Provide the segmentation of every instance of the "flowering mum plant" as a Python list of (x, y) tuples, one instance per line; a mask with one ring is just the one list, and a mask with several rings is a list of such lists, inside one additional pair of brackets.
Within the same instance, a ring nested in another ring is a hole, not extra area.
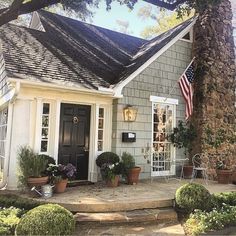
[(74, 177), (74, 176), (76, 172), (76, 167), (70, 163), (69, 163), (66, 165), (58, 164), (60, 165), (49, 164), (49, 168), (48, 166), (47, 171), (51, 177), (51, 178), (53, 182), (57, 182), (62, 179), (66, 179)]
[(114, 180), (114, 179), (116, 175), (120, 175), (122, 172), (122, 164), (119, 162), (117, 162), (113, 164), (108, 163), (104, 163), (101, 167), (102, 171), (104, 172), (104, 176), (105, 180)]

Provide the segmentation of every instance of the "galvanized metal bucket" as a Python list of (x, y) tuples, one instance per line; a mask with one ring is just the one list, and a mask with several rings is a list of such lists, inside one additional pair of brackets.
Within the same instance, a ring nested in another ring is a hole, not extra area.
[(52, 197), (53, 192), (53, 188), (54, 186), (47, 184), (45, 185), (44, 185), (41, 187), (42, 191), (42, 197), (44, 198), (48, 198)]

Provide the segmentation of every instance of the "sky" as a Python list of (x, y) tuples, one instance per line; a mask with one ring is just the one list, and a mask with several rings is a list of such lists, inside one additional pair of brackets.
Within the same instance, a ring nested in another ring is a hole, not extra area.
[(156, 25), (155, 21), (149, 18), (150, 19), (145, 19), (145, 20), (137, 16), (140, 9), (141, 8), (146, 7), (147, 10), (158, 11), (156, 6), (147, 3), (143, 1), (138, 1), (135, 5), (133, 10), (128, 9), (128, 7), (124, 5), (121, 5), (117, 2), (112, 2), (110, 11), (107, 11), (105, 1), (104, 1), (99, 5), (99, 9), (92, 10), (94, 11), (94, 16), (92, 19), (92, 24), (110, 29), (112, 30), (119, 31), (139, 37), (142, 30), (147, 26)]

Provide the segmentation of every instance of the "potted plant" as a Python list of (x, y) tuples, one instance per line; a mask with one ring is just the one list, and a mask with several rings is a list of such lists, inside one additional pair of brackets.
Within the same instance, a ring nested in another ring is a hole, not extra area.
[(104, 152), (102, 153), (98, 156), (96, 160), (96, 164), (100, 169), (101, 175), (103, 180), (105, 180), (105, 177), (104, 168), (101, 168), (104, 164), (109, 165), (111, 165), (119, 162), (120, 160), (119, 156), (115, 153), (111, 152)]
[(48, 166), (47, 171), (50, 175), (50, 180), (52, 184), (55, 184), (55, 189), (54, 189), (56, 193), (61, 193), (65, 191), (68, 181), (69, 178), (73, 178), (76, 172), (76, 167), (74, 166), (70, 163), (66, 164), (68, 165), (63, 165), (61, 164), (57, 165), (53, 164), (49, 164), (49, 168)]
[(228, 168), (229, 164), (227, 164), (227, 160), (223, 158), (223, 160), (221, 159), (222, 160), (217, 160), (216, 165), (216, 171), (217, 175), (218, 183), (223, 184), (229, 184), (231, 181), (232, 171), (229, 167)]
[(138, 183), (139, 177), (139, 176), (141, 169), (140, 167), (135, 166), (135, 160), (133, 156), (129, 153), (125, 152), (123, 152), (122, 157), (121, 155), (123, 169), (122, 173), (125, 178), (127, 179), (127, 183), (131, 185), (136, 184)]
[(108, 187), (117, 187), (119, 184), (119, 179), (120, 175), (122, 172), (122, 164), (119, 162), (117, 162), (113, 164), (108, 163), (104, 163), (101, 167), (102, 170), (104, 174), (104, 178)]
[(208, 126), (205, 130), (205, 140), (206, 144), (207, 144), (215, 150), (214, 153), (211, 153), (212, 159), (214, 163), (216, 171), (218, 182), (223, 184), (227, 184), (231, 182), (232, 181), (231, 177), (233, 172), (232, 173), (232, 169), (234, 165), (233, 161), (233, 157), (228, 153), (223, 153), (223, 151), (219, 151), (219, 148), (221, 148), (223, 144), (227, 145), (234, 144), (236, 139), (235, 138), (235, 134), (227, 134), (224, 129), (220, 128), (213, 132), (213, 130)]
[(44, 185), (48, 182), (49, 178), (46, 172), (48, 165), (49, 160), (48, 156), (44, 155), (39, 155), (34, 152), (30, 147), (26, 146), (21, 146), (23, 147), (20, 147), (17, 155), (18, 155), (19, 178), (19, 183), (21, 187), (25, 187), (27, 186), (31, 187), (35, 186), (35, 187)]
[(184, 125), (183, 121), (179, 121), (178, 124), (178, 126), (174, 128), (172, 133), (168, 136), (168, 140), (176, 147), (179, 149), (184, 148), (184, 154), (186, 159), (189, 159), (189, 163), (188, 164), (183, 166), (183, 176), (186, 178), (191, 178), (193, 170), (193, 166), (191, 162), (191, 159), (187, 157), (187, 154), (191, 151), (191, 147), (192, 143), (196, 137), (196, 131), (193, 125), (192, 124), (188, 125), (186, 124)]

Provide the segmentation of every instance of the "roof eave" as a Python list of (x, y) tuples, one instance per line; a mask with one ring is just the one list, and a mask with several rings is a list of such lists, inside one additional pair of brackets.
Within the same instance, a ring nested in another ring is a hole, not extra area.
[(123, 88), (136, 77), (153, 62), (159, 57), (174, 44), (179, 40), (187, 33), (189, 32), (196, 22), (196, 19), (198, 18), (194, 18), (192, 22), (184, 29), (174, 38), (168, 43), (160, 50), (146, 61), (146, 62), (131, 74), (125, 79), (121, 81), (113, 87), (115, 97), (121, 97), (123, 96), (122, 93)]

